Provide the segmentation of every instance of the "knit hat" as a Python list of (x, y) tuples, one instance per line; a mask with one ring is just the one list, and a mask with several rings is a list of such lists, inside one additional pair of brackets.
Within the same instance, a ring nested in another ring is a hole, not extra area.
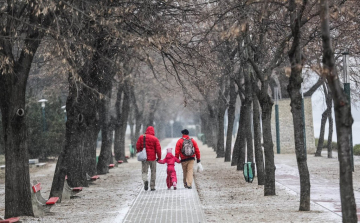
[(189, 131), (186, 129), (185, 129), (180, 132), (184, 135), (189, 135)]
[(167, 148), (167, 153), (172, 153), (172, 148)]

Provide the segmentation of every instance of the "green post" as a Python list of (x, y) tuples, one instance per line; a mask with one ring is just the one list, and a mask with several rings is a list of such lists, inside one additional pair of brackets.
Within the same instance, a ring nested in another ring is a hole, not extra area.
[(276, 136), (277, 150), (277, 154), (280, 154), (280, 134), (279, 119), (279, 108), (277, 103), (275, 106), (275, 113), (276, 129)]
[(303, 126), (304, 142), (305, 156), (307, 159), (307, 153), (306, 138), (306, 131), (305, 120), (304, 101), (304, 97), (302, 97), (302, 114)]
[(280, 135), (279, 118), (279, 108), (278, 103), (279, 95), (279, 91), (278, 87), (275, 87), (274, 90), (275, 107), (275, 116), (276, 132), (276, 138), (277, 150), (277, 154), (280, 154)]
[[(350, 132), (350, 143), (349, 141), (350, 146), (351, 158), (352, 171), (354, 172), (354, 164), (353, 151), (353, 147), (352, 130), (352, 126)], [(350, 89), (350, 83), (344, 83), (344, 91), (347, 97), (349, 103), (350, 109), (351, 111), (351, 106)]]

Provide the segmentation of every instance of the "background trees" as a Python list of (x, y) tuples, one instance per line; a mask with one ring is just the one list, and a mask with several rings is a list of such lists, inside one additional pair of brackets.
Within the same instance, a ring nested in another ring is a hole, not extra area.
[[(340, 164), (346, 174), (342, 186), (343, 196), (351, 196), (348, 152), (351, 145), (346, 141), (349, 136), (352, 122), (351, 115), (338, 83), (332, 82), (341, 64), (331, 51), (332, 47), (337, 52), (350, 47), (350, 53), (358, 52), (358, 6), (352, 1), (329, 1), (331, 23), (324, 23), (326, 6), (321, 7), (316, 0), (290, 1), (228, 1), (100, 1), (31, 1), (1, 2), (0, 14), (2, 18), (0, 44), (0, 100), (6, 161), (6, 217), (32, 214), (29, 198), (28, 150), (31, 156), (45, 158), (60, 151), (50, 196), (61, 196), (66, 174), (71, 186), (87, 186), (87, 175), (106, 174), (114, 151), (115, 159), (125, 161), (125, 139), (128, 123), (131, 134), (131, 144), (135, 144), (138, 137), (150, 125), (154, 125), (159, 138), (178, 137), (179, 130), (186, 125), (193, 129), (201, 130), (207, 145), (214, 149), (218, 157), (242, 170), (244, 161), (255, 162), (260, 185), (264, 185), (264, 196), (276, 195), (275, 168), (271, 126), (274, 87), (279, 87), (281, 98), (290, 97), (295, 126), (296, 150), (302, 190), (299, 210), (309, 210), (310, 183), (307, 169), (301, 118), (301, 88), (309, 96), (321, 85), (326, 91), (328, 108), (326, 115), (330, 122), (331, 95), (337, 112), (336, 120), (340, 143)], [(34, 86), (34, 94), (38, 97), (51, 91), (60, 95), (51, 99), (47, 109), (48, 130), (43, 132), (39, 128), (39, 105), (34, 98), (26, 99), (26, 85)], [(101, 130), (102, 142), (99, 159), (96, 164), (96, 140)], [(232, 135), (234, 123), (239, 123), (232, 153)], [(63, 123), (61, 106), (66, 103), (66, 127)], [(352, 67), (351, 81), (358, 84), (358, 76)], [(331, 33), (334, 41), (331, 45), (327, 38)], [(19, 206), (15, 201), (20, 199), (26, 200)], [(112, 133), (115, 132), (113, 151), (112, 146)], [(46, 144), (55, 151), (44, 150)], [(263, 145), (265, 156), (265, 167), (263, 160)], [(226, 128), (225, 123), (226, 111), (228, 123)], [(24, 179), (25, 184), (21, 184), (18, 179)], [(355, 57), (350, 63), (357, 63)], [(322, 56), (324, 64), (319, 62)]]

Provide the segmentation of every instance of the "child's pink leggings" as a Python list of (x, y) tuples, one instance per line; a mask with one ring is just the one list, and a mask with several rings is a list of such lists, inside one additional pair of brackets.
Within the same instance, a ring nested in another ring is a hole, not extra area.
[(174, 185), (174, 182), (177, 183), (177, 179), (176, 172), (173, 165), (168, 165), (167, 172), (167, 180), (166, 178), (167, 187), (169, 188)]

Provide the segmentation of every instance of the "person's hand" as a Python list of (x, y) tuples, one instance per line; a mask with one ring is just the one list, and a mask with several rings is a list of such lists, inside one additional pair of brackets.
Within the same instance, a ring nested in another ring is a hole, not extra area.
[(156, 162), (158, 162), (159, 158), (156, 158)]
[(197, 163), (200, 163), (200, 159), (197, 159)]

